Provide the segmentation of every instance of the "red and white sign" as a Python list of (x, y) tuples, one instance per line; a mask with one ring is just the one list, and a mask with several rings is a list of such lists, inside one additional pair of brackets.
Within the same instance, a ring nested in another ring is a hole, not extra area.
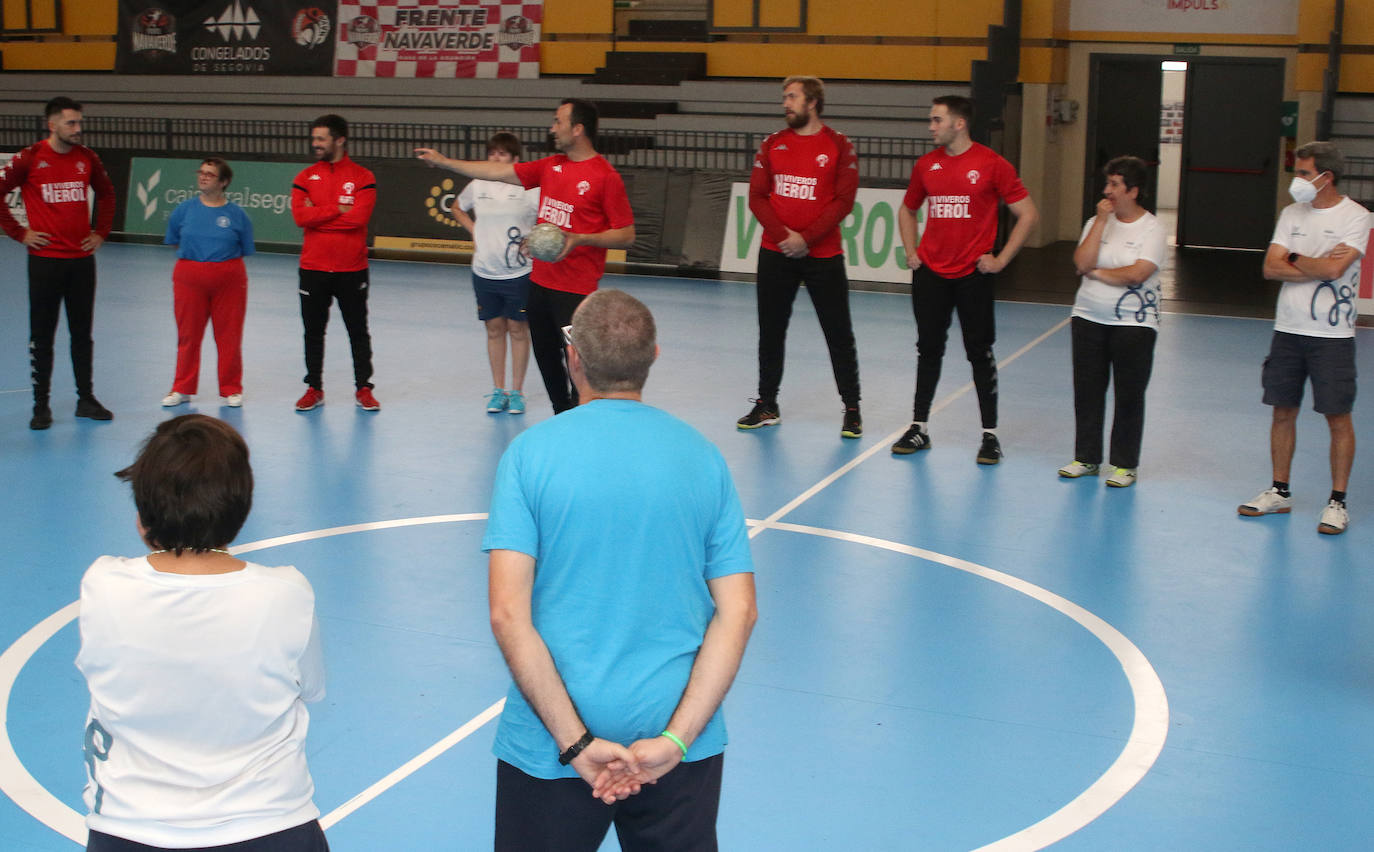
[(334, 71), (335, 76), (419, 78), (535, 78), (539, 77), (539, 47), (543, 8), (542, 0), (530, 2), (502, 2), (474, 0), (372, 0), (368, 2), (339, 2)]
[(1297, 35), (1300, 0), (1071, 0), (1069, 17), (1070, 31), (1118, 31), (1181, 34), (1266, 34)]

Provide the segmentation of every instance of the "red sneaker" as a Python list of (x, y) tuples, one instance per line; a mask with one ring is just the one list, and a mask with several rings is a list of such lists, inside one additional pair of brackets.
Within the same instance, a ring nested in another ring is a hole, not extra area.
[(313, 387), (307, 387), (306, 391), (298, 400), (295, 405), (296, 411), (309, 411), (323, 404), (324, 402), (324, 393), (320, 390)]
[(379, 411), (380, 405), (373, 394), (370, 388), (365, 387), (357, 390), (355, 395), (357, 406), (366, 411)]

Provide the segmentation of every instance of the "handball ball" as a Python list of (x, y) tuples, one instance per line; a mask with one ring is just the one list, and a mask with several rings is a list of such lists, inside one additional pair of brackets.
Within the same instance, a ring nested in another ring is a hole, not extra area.
[(531, 256), (542, 261), (552, 261), (557, 257), (564, 247), (565, 239), (563, 232), (558, 226), (548, 222), (540, 222), (533, 227), (527, 239), (527, 247)]

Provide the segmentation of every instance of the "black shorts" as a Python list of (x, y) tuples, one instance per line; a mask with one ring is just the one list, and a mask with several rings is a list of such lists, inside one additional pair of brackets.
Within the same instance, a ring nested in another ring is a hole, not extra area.
[(87, 845), (88, 852), (329, 852), (329, 847), (322, 829), (317, 819), (304, 824), (257, 838), (232, 844), (174, 850), (144, 844), (91, 830)]
[(529, 274), (510, 279), (488, 279), (473, 273), (471, 277), (478, 310), (478, 319), (483, 322), (501, 317), (520, 322), (527, 322), (526, 310), (530, 281)]
[(1355, 338), (1326, 338), (1275, 331), (1269, 354), (1264, 361), (1262, 373), (1263, 403), (1277, 407), (1295, 408), (1301, 405), (1306, 381), (1310, 378), (1313, 389), (1313, 407), (1316, 412), (1326, 415), (1338, 415), (1351, 413), (1356, 394)]

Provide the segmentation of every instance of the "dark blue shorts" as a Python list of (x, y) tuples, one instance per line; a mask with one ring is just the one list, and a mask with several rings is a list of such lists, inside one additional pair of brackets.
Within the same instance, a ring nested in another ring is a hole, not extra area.
[(1310, 378), (1313, 390), (1313, 407), (1316, 412), (1326, 415), (1348, 414), (1352, 411), (1356, 393), (1355, 338), (1328, 338), (1275, 332), (1268, 357), (1264, 361), (1262, 373), (1263, 402), (1271, 406), (1291, 408), (1300, 407), (1306, 381)]
[(501, 317), (527, 323), (526, 305), (530, 283), (529, 274), (517, 278), (496, 280), (485, 278), (473, 273), (471, 277), (478, 308), (478, 319), (484, 322)]
[(143, 844), (95, 831), (90, 831), (86, 849), (90, 852), (330, 852), (322, 828), (316, 819), (299, 826), (254, 839), (225, 845), (174, 850)]

